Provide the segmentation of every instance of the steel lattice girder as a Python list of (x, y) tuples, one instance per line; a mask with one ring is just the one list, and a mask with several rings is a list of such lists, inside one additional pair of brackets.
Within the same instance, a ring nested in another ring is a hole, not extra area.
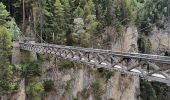
[[(56, 55), (65, 59), (78, 62), (87, 64), (94, 65), (98, 68), (102, 68), (101, 67), (111, 70), (120, 72), (126, 74), (136, 75), (148, 80), (149, 81), (156, 81), (168, 84), (170, 84), (170, 78), (169, 74), (168, 74), (163, 71), (168, 71), (170, 68), (170, 57), (155, 55), (144, 54), (136, 53), (116, 52), (114, 52), (110, 50), (103, 50), (99, 49), (87, 48), (78, 47), (59, 45), (49, 44), (33, 43), (35, 44), (27, 43), (20, 43), (20, 49), (21, 49), (38, 53), (42, 54), (47, 53), (51, 54)], [(161, 66), (164, 65), (164, 67), (160, 67), (156, 64), (161, 64)]]

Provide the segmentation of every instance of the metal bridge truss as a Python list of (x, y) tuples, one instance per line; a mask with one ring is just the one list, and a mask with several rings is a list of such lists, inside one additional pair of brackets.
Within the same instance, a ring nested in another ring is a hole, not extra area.
[(118, 71), (124, 74), (128, 74), (140, 76), (140, 77), (145, 79), (149, 81), (156, 81), (160, 82), (165, 83), (168, 85), (170, 85), (170, 78), (169, 74), (170, 68), (170, 57), (156, 55), (152, 55), (135, 53), (118, 52), (114, 52), (110, 50), (105, 50), (89, 48), (75, 47), (71, 46), (57, 45), (52, 44), (30, 43), (20, 43), (20, 49), (21, 49), (38, 53), (42, 54), (46, 53), (58, 56), (71, 61), (75, 61), (80, 63), (84, 63), (90, 65), (95, 65), (96, 68), (105, 68), (109, 70), (116, 71)]

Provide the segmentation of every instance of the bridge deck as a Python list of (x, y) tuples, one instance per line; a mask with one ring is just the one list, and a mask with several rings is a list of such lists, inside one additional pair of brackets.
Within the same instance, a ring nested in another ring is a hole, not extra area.
[[(73, 61), (77, 61), (83, 63), (95, 65), (99, 67), (103, 67), (108, 69), (110, 70), (114, 70), (119, 71), (123, 73), (128, 73), (134, 75), (139, 75), (142, 77), (152, 81), (157, 81), (169, 84), (170, 82), (169, 74), (164, 72), (169, 70), (170, 62), (170, 57), (157, 55), (143, 54), (138, 53), (118, 52), (113, 51), (109, 50), (96, 49), (90, 48), (86, 48), (70, 46), (59, 45), (49, 44), (33, 43), (35, 44), (27, 43), (20, 43), (20, 47), (21, 49), (35, 52), (40, 53), (48, 53), (56, 55), (65, 58), (63, 59), (68, 59)], [(160, 63), (162, 66), (165, 65), (165, 67), (158, 67), (157, 63)], [(150, 68), (151, 66), (151, 70), (149, 71), (147, 70), (147, 66), (145, 65), (149, 65)], [(130, 70), (127, 69), (131, 68), (130, 69)]]

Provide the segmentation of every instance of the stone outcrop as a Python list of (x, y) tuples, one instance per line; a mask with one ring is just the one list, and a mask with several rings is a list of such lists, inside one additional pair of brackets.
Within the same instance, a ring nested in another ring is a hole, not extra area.
[(170, 49), (170, 33), (168, 36), (168, 32), (164, 30), (160, 29), (159, 29), (155, 27), (154, 29), (153, 27), (153, 30), (148, 37), (150, 39), (152, 47), (152, 51), (159, 54), (163, 53), (168, 50), (169, 47)]
[[(107, 79), (104, 75), (104, 74), (99, 72), (95, 67), (91, 66), (87, 66), (80, 64), (75, 64), (73, 68), (61, 68), (63, 67), (58, 65), (53, 67), (52, 63), (50, 63), (46, 62), (44, 66), (48, 66), (48, 69), (45, 70), (47, 70), (52, 68), (55, 69), (61, 69), (57, 71), (47, 71), (44, 75), (44, 79), (53, 80), (54, 80), (55, 86), (53, 91), (49, 92), (45, 100), (138, 100), (139, 94), (139, 77), (133, 76), (129, 76), (121, 74), (118, 72), (110, 72), (113, 74)], [(103, 73), (108, 73), (107, 71)], [(56, 75), (57, 72), (57, 77)], [(54, 76), (56, 77), (51, 77)]]
[[(44, 72), (46, 72), (47, 73), (42, 76), (46, 79), (50, 79), (54, 80), (55, 86), (55, 90), (51, 91), (48, 95), (45, 100), (139, 100), (140, 89), (139, 82), (139, 77), (135, 76), (129, 76), (120, 74), (122, 73), (116, 72), (112, 72), (112, 76), (108, 79), (102, 76), (102, 73), (99, 73), (96, 69), (91, 66), (81, 65), (83, 64), (78, 64), (74, 65), (77, 67), (69, 69), (61, 68), (62, 66), (59, 65), (60, 61), (62, 61), (62, 59), (55, 61), (55, 56), (54, 58), (50, 57), (50, 61), (48, 61), (44, 62), (43, 67), (42, 66)], [(123, 36), (114, 42), (114, 39), (110, 39), (112, 40), (111, 47), (113, 51), (137, 52), (138, 52), (138, 48), (137, 44), (138, 36), (137, 28), (134, 26), (129, 26), (131, 27), (124, 28)], [(102, 36), (103, 38), (104, 39), (109, 37), (114, 38), (114, 28), (108, 27), (105, 31), (105, 35)], [(54, 67), (54, 62), (59, 62), (55, 65)], [(80, 21), (77, 22), (80, 22), (82, 21), (79, 18)], [(77, 21), (76, 19), (75, 21), (76, 23)], [(63, 69), (61, 70), (58, 69)]]
[[(118, 36), (115, 42), (113, 41), (112, 41), (111, 45), (112, 43), (112, 47), (111, 47), (113, 51), (117, 51), (130, 52), (138, 52), (138, 47), (137, 43), (138, 37), (138, 32), (136, 27), (132, 25), (133, 26), (131, 26), (124, 28), (124, 31), (122, 31), (122, 34), (119, 38)], [(113, 35), (112, 38), (115, 38)]]

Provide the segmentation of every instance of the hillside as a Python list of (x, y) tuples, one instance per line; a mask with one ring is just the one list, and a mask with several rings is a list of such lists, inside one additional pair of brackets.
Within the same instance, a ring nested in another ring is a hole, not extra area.
[(154, 82), (149, 82), (140, 78), (135, 76), (125, 75), (118, 72), (114, 72), (104, 69), (98, 69), (91, 66), (62, 59), (51, 55), (31, 53), (13, 48), (11, 48), (17, 46), (16, 41), (19, 41), (21, 34), (37, 42), (61, 45), (75, 46), (89, 48), (93, 48), (124, 52), (128, 52), (163, 55), (164, 56), (169, 56), (170, 41), (169, 32), (167, 31), (169, 27), (168, 20), (169, 13), (168, 0), (0, 0), (0, 26), (0, 100), (25, 100), (169, 100), (170, 98), (169, 94), (170, 88), (165, 84)]

